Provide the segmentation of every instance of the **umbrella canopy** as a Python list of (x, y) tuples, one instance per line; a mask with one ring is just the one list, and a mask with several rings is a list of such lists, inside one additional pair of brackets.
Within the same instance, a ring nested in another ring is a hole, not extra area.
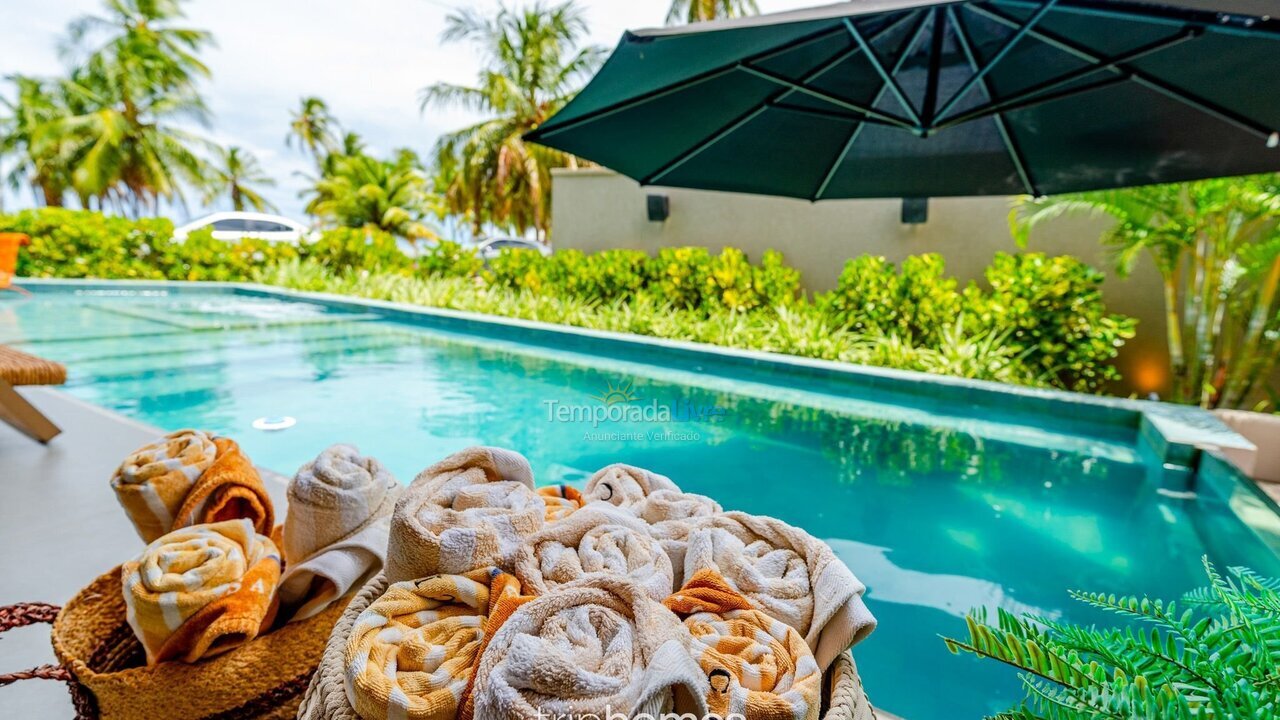
[(608, 62), (577, 98), (528, 138), (591, 160), (645, 183), (811, 199), (1029, 194), (1038, 195), (1280, 170), (1280, 19), (1277, 0), (1165, 0), (1158, 2), (1099, 0), (977, 0), (943, 3), (914, 0), (859, 0), (818, 8), (743, 19), (627, 33)]

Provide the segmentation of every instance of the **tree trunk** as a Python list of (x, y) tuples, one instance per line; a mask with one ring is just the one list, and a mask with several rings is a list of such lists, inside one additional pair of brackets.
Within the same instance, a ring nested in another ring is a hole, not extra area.
[(1280, 289), (1280, 254), (1274, 260), (1260, 286), (1238, 356), (1231, 370), (1222, 395), (1220, 406), (1235, 408), (1245, 401), (1255, 378), (1268, 372), (1275, 361), (1275, 357), (1268, 353), (1261, 352), (1268, 324), (1272, 317), (1272, 306)]

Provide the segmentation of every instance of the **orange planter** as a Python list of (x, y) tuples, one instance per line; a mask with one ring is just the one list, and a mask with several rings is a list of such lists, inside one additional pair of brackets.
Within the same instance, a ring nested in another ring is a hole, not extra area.
[(15, 275), (19, 248), (30, 243), (30, 238), (23, 233), (0, 233), (0, 290), (9, 288)]

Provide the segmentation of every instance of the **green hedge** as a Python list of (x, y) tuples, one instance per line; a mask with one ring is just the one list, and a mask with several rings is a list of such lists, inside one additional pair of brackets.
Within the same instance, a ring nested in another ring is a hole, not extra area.
[(487, 264), (456, 243), (442, 242), (411, 259), (388, 233), (346, 228), (325, 231), (316, 240), (296, 246), (255, 240), (216, 241), (207, 230), (174, 242), (171, 223), (162, 219), (129, 220), (80, 211), (42, 209), (0, 217), (0, 230), (27, 233), (34, 240), (19, 256), (19, 275), (43, 277), (264, 281), (300, 289), (332, 291), (629, 332), (1014, 383), (1096, 392), (1120, 377), (1112, 363), (1123, 343), (1134, 336), (1135, 320), (1107, 312), (1101, 293), (1103, 274), (1074, 258), (998, 253), (985, 273), (985, 283), (962, 284), (948, 275), (941, 255), (910, 256), (899, 267), (881, 257), (865, 256), (848, 261), (834, 290), (808, 297), (801, 290), (800, 273), (771, 250), (754, 263), (739, 249), (663, 248), (654, 256), (635, 250), (612, 250), (589, 254), (567, 249), (546, 257), (528, 250), (507, 250)]

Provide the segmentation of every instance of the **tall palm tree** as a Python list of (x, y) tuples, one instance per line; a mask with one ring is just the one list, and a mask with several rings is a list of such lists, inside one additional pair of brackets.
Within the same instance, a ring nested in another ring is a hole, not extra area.
[(521, 10), (502, 6), (494, 17), (487, 17), (471, 9), (457, 10), (447, 18), (444, 42), (470, 41), (484, 50), (485, 63), (475, 85), (437, 83), (421, 91), (422, 111), (432, 107), (459, 107), (490, 116), (486, 120), (443, 137), (436, 146), (437, 165), (450, 170), (444, 193), (450, 204), (450, 211), (467, 217), (478, 235), (487, 221), (521, 232), (533, 228), (544, 238), (549, 230), (550, 169), (576, 164), (573, 156), (523, 142), (523, 134), (537, 127), (565, 105), (603, 58), (603, 50), (594, 46), (578, 47), (588, 30), (583, 11), (572, 1), (551, 5), (540, 2)]
[(67, 54), (87, 53), (83, 62), (62, 85), (68, 111), (37, 128), (34, 140), (38, 146), (64, 148), (68, 168), (72, 168), (70, 186), (84, 204), (110, 202), (137, 215), (144, 210), (158, 211), (160, 200), (182, 201), (184, 185), (199, 186), (206, 168), (194, 149), (208, 144), (177, 125), (183, 121), (208, 122), (209, 111), (198, 91), (198, 82), (210, 75), (197, 53), (212, 41), (208, 32), (178, 26), (183, 14), (179, 0), (105, 0), (106, 16), (87, 16), (71, 23)]
[(338, 147), (337, 139), (338, 125), (330, 113), (327, 105), (320, 97), (310, 96), (301, 99), (299, 109), (293, 114), (290, 125), (290, 133), (286, 137), (286, 144), (291, 148), (296, 142), (300, 148), (311, 155), (318, 165), (322, 163), (324, 156), (333, 153)]
[(395, 161), (385, 161), (362, 154), (351, 156), (333, 156), (333, 171), (316, 181), (306, 212), (341, 226), (378, 229), (410, 240), (434, 238), (435, 234), (423, 221), (432, 212), (432, 199), (428, 180), (416, 163), (416, 157), (400, 153)]
[(71, 182), (62, 147), (43, 138), (42, 129), (55, 119), (67, 114), (59, 83), (15, 74), (7, 79), (15, 86), (13, 99), (0, 98), (5, 114), (0, 120), (0, 155), (13, 157), (13, 165), (6, 179), (10, 187), (16, 190), (27, 184), (34, 193), (37, 204), (48, 206), (61, 206)]
[(210, 166), (205, 186), (204, 202), (207, 206), (223, 196), (229, 197), (232, 208), (236, 211), (244, 211), (248, 206), (258, 211), (275, 210), (275, 206), (263, 197), (252, 185), (265, 186), (274, 186), (275, 182), (262, 169), (256, 157), (239, 147), (231, 146), (218, 151), (216, 164)]
[(740, 17), (758, 14), (759, 10), (756, 0), (673, 0), (665, 22), (669, 25), (700, 22), (726, 18)]

